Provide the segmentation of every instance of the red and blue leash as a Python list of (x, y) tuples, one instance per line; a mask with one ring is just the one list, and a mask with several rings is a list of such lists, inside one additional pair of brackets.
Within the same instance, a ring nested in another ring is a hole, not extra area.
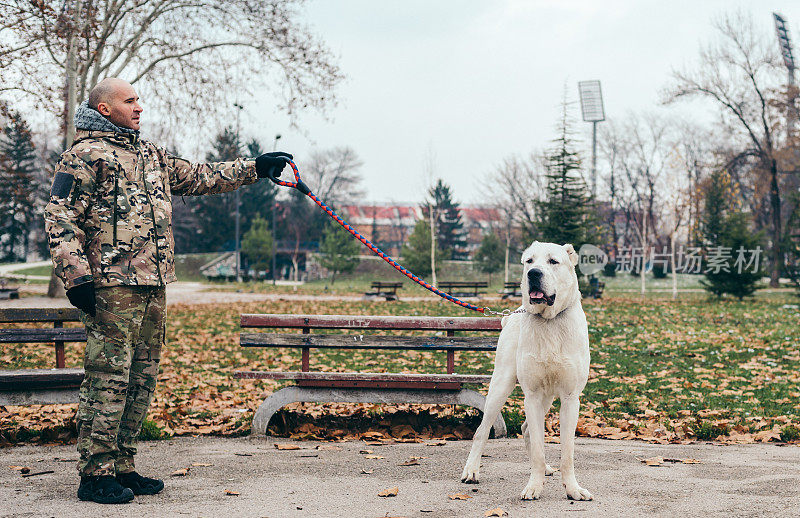
[(269, 176), (270, 180), (278, 185), (297, 189), (311, 199), (333, 219), (349, 232), (365, 246), (408, 278), (435, 294), (462, 307), (488, 315), (504, 315), (510, 313), (510, 309), (499, 312), (492, 311), (487, 307), (482, 308), (459, 299), (442, 291), (415, 275), (389, 256), (368, 240), (339, 216), (310, 190), (306, 184), (302, 181), (296, 164), (291, 159), (285, 159), (293, 171), (295, 182), (289, 182), (281, 180), (277, 177)]

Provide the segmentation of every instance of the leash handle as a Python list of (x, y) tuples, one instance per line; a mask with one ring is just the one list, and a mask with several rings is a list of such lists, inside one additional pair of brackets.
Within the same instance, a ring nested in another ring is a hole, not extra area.
[(486, 316), (495, 315), (505, 315), (507, 310), (499, 313), (491, 310), (487, 307), (482, 308), (459, 299), (438, 289), (412, 273), (368, 240), (339, 216), (312, 192), (302, 181), (296, 164), (290, 159), (283, 157), (292, 169), (295, 181), (291, 182), (280, 180), (278, 176), (268, 175), (269, 179), (279, 186), (295, 188), (310, 198), (334, 220), (349, 232), (365, 246), (404, 275), (424, 288), (441, 297), (462, 307), (481, 313)]

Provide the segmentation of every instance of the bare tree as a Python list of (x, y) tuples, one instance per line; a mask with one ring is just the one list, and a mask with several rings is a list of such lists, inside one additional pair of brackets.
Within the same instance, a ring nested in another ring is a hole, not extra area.
[(304, 181), (320, 199), (329, 205), (334, 206), (351, 203), (364, 195), (361, 186), (362, 177), (359, 170), (363, 164), (354, 150), (349, 147), (337, 147), (331, 149), (315, 151), (310, 154), (310, 159), (303, 172)]
[[(310, 107), (322, 110), (335, 100), (333, 89), (342, 77), (332, 55), (298, 20), (298, 7), (303, 0), (274, 0), (269, 2), (192, 0), (45, 0), (41, 1), (2, 0), (0, 6), (0, 94), (13, 101), (32, 100), (60, 117), (65, 147), (74, 139), (73, 117), (77, 105), (85, 99), (93, 85), (104, 77), (121, 76), (129, 80), (161, 115), (162, 122), (196, 126), (222, 113), (238, 95), (262, 86), (276, 90), (280, 105), (293, 119), (298, 109)], [(53, 275), (48, 293), (54, 297), (60, 292), (57, 280)]]
[(484, 183), (484, 191), (491, 202), (500, 212), (505, 222), (504, 230), (505, 248), (504, 282), (509, 281), (509, 266), (511, 251), (515, 238), (514, 234), (517, 229), (521, 235), (515, 237), (525, 242), (536, 235), (537, 210), (538, 204), (546, 190), (544, 159), (540, 153), (532, 153), (527, 157), (512, 156), (505, 158)]
[(300, 108), (312, 107), (322, 109), (333, 100), (332, 90), (342, 76), (330, 53), (297, 18), (302, 0), (274, 0), (269, 2), (192, 0), (45, 0), (41, 1), (5, 0), (0, 3), (0, 70), (0, 93), (31, 98), (63, 117), (65, 141), (71, 143), (74, 132), (71, 123), (75, 108), (88, 94), (89, 89), (104, 77), (120, 75), (154, 95), (164, 113), (185, 120), (194, 112), (200, 119), (208, 119), (237, 90), (264, 85), (274, 87), (283, 107), (291, 116)]
[(779, 95), (779, 86), (785, 71), (781, 74), (778, 48), (769, 34), (759, 32), (754, 25), (752, 18), (741, 13), (735, 13), (723, 17), (714, 23), (719, 37), (717, 41), (701, 49), (698, 69), (674, 73), (674, 82), (667, 92), (667, 103), (686, 98), (700, 98), (710, 100), (718, 106), (724, 124), (739, 143), (741, 150), (733, 157), (734, 161), (752, 157), (757, 164), (757, 181), (769, 208), (771, 247), (770, 286), (777, 286), (783, 261), (782, 240), (782, 197), (777, 159), (780, 140), (785, 134), (786, 116), (771, 98)]

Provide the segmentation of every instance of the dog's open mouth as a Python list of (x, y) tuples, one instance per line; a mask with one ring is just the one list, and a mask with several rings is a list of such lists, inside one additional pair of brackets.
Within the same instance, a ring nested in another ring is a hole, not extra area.
[(532, 291), (529, 295), (531, 304), (546, 304), (551, 307), (555, 302), (556, 294), (549, 295), (549, 296), (540, 291)]

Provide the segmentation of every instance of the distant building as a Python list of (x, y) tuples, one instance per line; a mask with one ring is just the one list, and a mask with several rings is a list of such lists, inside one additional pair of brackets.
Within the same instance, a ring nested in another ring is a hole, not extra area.
[[(417, 221), (424, 217), (419, 205), (397, 204), (364, 204), (362, 205), (346, 205), (339, 207), (339, 214), (366, 238), (374, 243), (386, 253), (398, 257), (403, 244), (411, 233)], [(484, 234), (501, 229), (504, 225), (499, 210), (493, 207), (479, 206), (461, 206), (463, 228), (466, 233), (467, 251), (469, 255), (479, 246)]]

